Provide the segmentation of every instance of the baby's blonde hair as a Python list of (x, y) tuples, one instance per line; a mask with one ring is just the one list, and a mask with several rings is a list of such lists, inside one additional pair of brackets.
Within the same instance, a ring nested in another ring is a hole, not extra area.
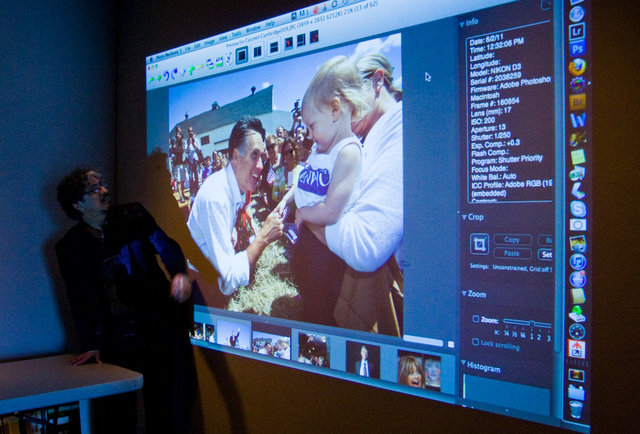
[(342, 106), (347, 105), (351, 110), (351, 122), (359, 120), (369, 111), (369, 107), (365, 99), (362, 89), (363, 84), (361, 74), (354, 64), (348, 60), (345, 56), (336, 56), (323, 64), (313, 78), (306, 91), (303, 100), (302, 106), (304, 111), (304, 106), (310, 102), (314, 103), (318, 107), (321, 105), (330, 105), (332, 99), (336, 97), (340, 99)]

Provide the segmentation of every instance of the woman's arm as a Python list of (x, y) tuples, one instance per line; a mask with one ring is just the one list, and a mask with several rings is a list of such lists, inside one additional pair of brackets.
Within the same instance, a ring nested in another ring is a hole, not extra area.
[(336, 222), (342, 213), (349, 200), (357, 179), (361, 158), (361, 153), (359, 145), (356, 142), (345, 146), (338, 154), (333, 171), (330, 184), (325, 201), (321, 202), (309, 207), (305, 207), (298, 209), (299, 217), (305, 221), (318, 225), (328, 225)]

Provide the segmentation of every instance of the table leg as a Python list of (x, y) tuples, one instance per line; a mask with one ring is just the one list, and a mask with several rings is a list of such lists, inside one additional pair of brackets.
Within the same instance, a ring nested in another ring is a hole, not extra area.
[(91, 421), (91, 402), (89, 399), (79, 400), (79, 405), (80, 425), (82, 434), (91, 434), (92, 430)]

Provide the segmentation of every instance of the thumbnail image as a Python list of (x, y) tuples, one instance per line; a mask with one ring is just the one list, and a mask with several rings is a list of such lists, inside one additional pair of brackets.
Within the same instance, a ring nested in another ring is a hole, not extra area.
[(380, 347), (378, 346), (367, 343), (347, 341), (347, 372), (349, 372), (360, 376), (374, 378), (380, 378)]
[(425, 374), (423, 365), (424, 361), (421, 354), (407, 352), (405, 351), (398, 351), (398, 384), (405, 385), (411, 387), (424, 389), (425, 385)]
[(425, 374), (426, 378), (425, 383), (425, 388), (429, 390), (440, 391), (441, 387), (441, 358), (438, 356), (424, 355), (425, 365)]
[(205, 324), (204, 332), (204, 340), (210, 343), (215, 343), (215, 325)]
[(218, 330), (217, 331), (218, 339), (217, 343), (223, 345), (247, 351), (250, 350), (250, 344), (251, 328), (248, 323), (219, 320), (217, 323)]
[(440, 391), (441, 387), (441, 357), (432, 355), (414, 353), (400, 350), (398, 353), (398, 384), (424, 389), (436, 391)]
[(314, 366), (330, 368), (330, 360), (327, 336), (316, 334), (299, 332), (298, 337), (298, 361), (302, 363), (316, 365)]
[[(182, 246), (190, 262), (192, 277), (198, 282), (194, 295), (197, 304), (233, 311), (295, 320), (397, 336), (402, 336), (402, 272), (395, 260), (403, 237), (402, 170), (401, 37), (396, 34), (167, 88), (169, 108), (166, 136), (158, 143), (148, 143), (147, 152), (159, 151), (167, 155), (168, 174), (167, 191), (186, 219), (189, 232), (200, 252)], [(339, 86), (350, 86), (352, 99), (343, 96), (340, 120), (348, 133), (339, 146), (318, 132), (311, 134), (309, 124), (324, 87), (314, 87), (325, 69), (336, 76), (344, 71), (351, 75)], [(326, 185), (338, 160), (326, 160), (330, 148), (342, 155), (348, 147), (354, 158), (347, 160), (361, 179), (334, 179), (330, 182), (350, 184), (351, 198), (331, 219), (316, 219), (316, 206), (334, 192)], [(232, 131), (243, 118), (248, 130), (263, 129), (265, 138), (252, 143), (258, 153), (246, 177), (242, 179), (240, 147), (247, 146), (249, 135), (232, 143)], [(248, 263), (247, 249), (265, 226), (273, 227), (275, 218), (285, 221), (284, 235), (269, 241), (256, 262)], [(391, 102), (385, 106), (385, 120), (377, 123), (381, 114), (372, 95), (381, 91)], [(320, 241), (328, 228), (334, 225), (336, 244)], [(364, 148), (369, 149), (367, 171), (361, 171)], [(358, 213), (358, 203), (366, 208), (367, 225), (362, 224), (363, 214)], [(352, 268), (367, 271), (368, 278), (350, 272)], [(230, 204), (226, 198), (233, 191), (236, 196)], [(258, 118), (261, 127), (249, 123)], [(379, 215), (377, 221), (371, 221), (371, 215)], [(313, 251), (313, 260), (304, 256)]]
[(252, 341), (252, 351), (257, 353), (287, 360), (291, 360), (290, 349), (290, 337), (288, 336), (277, 335), (259, 331), (254, 331)]
[(204, 324), (199, 322), (194, 321), (193, 326), (189, 333), (190, 337), (190, 338), (198, 340), (204, 340)]

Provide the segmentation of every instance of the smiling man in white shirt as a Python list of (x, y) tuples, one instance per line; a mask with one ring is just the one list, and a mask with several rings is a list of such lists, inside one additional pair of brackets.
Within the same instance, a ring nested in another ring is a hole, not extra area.
[(252, 193), (257, 191), (263, 166), (261, 157), (265, 149), (264, 144), (265, 132), (259, 119), (244, 116), (234, 126), (229, 141), (229, 163), (227, 167), (215, 173), (206, 179), (197, 196), (190, 214), (187, 225), (195, 242), (219, 273), (218, 282), (220, 291), (225, 295), (232, 295), (237, 288), (249, 284), (251, 272), (265, 248), (282, 235), (283, 222), (278, 213), (271, 213), (251, 244), (245, 249), (236, 253), (232, 236), (238, 212), (244, 205), (246, 192)]

